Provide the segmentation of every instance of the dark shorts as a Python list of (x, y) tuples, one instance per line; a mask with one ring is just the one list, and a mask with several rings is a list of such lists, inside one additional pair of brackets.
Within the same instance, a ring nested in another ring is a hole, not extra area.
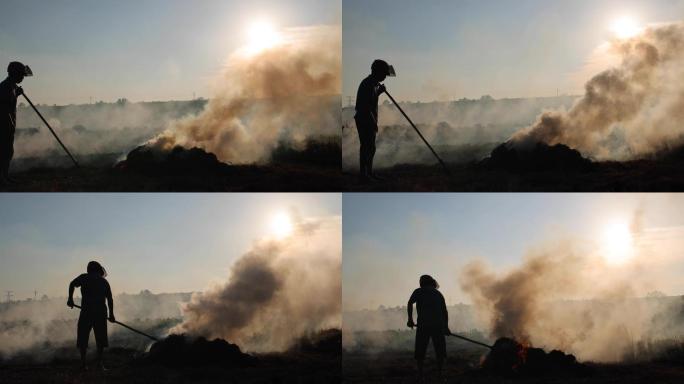
[(414, 356), (416, 360), (424, 360), (430, 339), (431, 338), (437, 359), (444, 359), (446, 356), (446, 346), (444, 330), (440, 327), (418, 327), (415, 342), (415, 354)]
[(78, 322), (77, 333), (77, 348), (87, 348), (91, 329), (94, 331), (97, 348), (101, 348), (108, 347), (107, 323), (106, 312), (94, 314), (90, 314), (86, 312), (81, 312)]
[(0, 127), (0, 157), (4, 159), (7, 158), (11, 158), (14, 152), (13, 146), (14, 140), (14, 129), (11, 127)]
[(361, 145), (371, 147), (375, 147), (375, 144), (377, 132), (377, 127), (375, 123), (366, 119), (361, 119), (355, 118), (356, 125)]

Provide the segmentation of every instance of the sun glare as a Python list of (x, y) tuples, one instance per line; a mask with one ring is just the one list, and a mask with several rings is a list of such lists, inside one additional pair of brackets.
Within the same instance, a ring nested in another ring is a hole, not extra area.
[(625, 222), (617, 221), (607, 225), (604, 229), (602, 241), (603, 247), (603, 254), (606, 261), (611, 264), (622, 264), (629, 260), (633, 254), (633, 238), (629, 223)]
[(291, 217), (285, 212), (281, 212), (272, 217), (271, 224), (271, 229), (274, 235), (278, 238), (284, 238), (292, 234), (294, 227)]
[(640, 27), (635, 19), (628, 17), (622, 17), (613, 21), (610, 27), (611, 32), (619, 39), (629, 39), (638, 35), (641, 31)]
[(273, 24), (267, 21), (261, 20), (252, 23), (249, 27), (248, 32), (248, 42), (247, 47), (248, 51), (254, 54), (270, 48), (278, 44), (281, 40), (281, 36)]

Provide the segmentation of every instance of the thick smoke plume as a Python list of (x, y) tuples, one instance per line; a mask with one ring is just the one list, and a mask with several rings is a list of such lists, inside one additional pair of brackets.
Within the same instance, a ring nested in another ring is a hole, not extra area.
[(566, 111), (551, 111), (541, 114), (533, 125), (513, 136), (511, 143), (522, 148), (531, 146), (540, 141), (552, 145), (560, 143), (570, 146), (595, 159), (610, 159), (621, 160), (645, 157), (684, 143), (684, 132), (681, 122), (684, 117), (684, 86), (681, 80), (684, 75), (684, 24), (676, 23), (648, 28), (632, 39), (611, 41), (611, 49), (621, 57), (621, 65), (607, 70), (593, 77), (585, 86), (585, 95)]
[(636, 243), (637, 254), (632, 267), (609, 265), (596, 244), (587, 244), (571, 239), (535, 249), (529, 252), (523, 264), (508, 271), (496, 273), (481, 262), (472, 262), (465, 267), (460, 276), (461, 289), (469, 295), (477, 312), (485, 322), (491, 338), (511, 337), (538, 347), (569, 351), (583, 360), (606, 361), (619, 361), (629, 358), (646, 358), (658, 352), (655, 346), (658, 342), (677, 339), (684, 329), (684, 303), (681, 298), (636, 298), (636, 293), (658, 281), (660, 277), (647, 271), (656, 269), (658, 255), (645, 244), (639, 245), (641, 216), (637, 211), (631, 227)]
[(490, 331), (493, 336), (498, 337), (507, 336), (529, 341), (533, 335), (529, 326), (546, 320), (546, 312), (542, 309), (544, 301), (551, 299), (555, 294), (559, 298), (576, 292), (580, 284), (577, 274), (567, 272), (582, 270), (584, 259), (570, 251), (559, 255), (543, 253), (530, 256), (522, 266), (501, 276), (496, 275), (480, 262), (471, 263), (464, 269), (460, 280), (464, 292), (470, 295), (475, 306), (488, 314)]
[(217, 155), (223, 162), (238, 163), (266, 162), (271, 152), (281, 142), (294, 146), (300, 145), (309, 137), (337, 135), (340, 122), (339, 99), (341, 80), (341, 47), (340, 28), (336, 26), (304, 28), (286, 31), (286, 41), (259, 53), (237, 52), (230, 57), (227, 68), (218, 85), (218, 91), (201, 114), (174, 123), (164, 132), (152, 140), (148, 144), (162, 150), (168, 150), (177, 145), (202, 148)]
[(338, 217), (331, 219), (300, 220), (293, 234), (283, 239), (268, 239), (258, 242), (231, 267), (230, 275), (227, 281), (213, 286), (203, 293), (194, 295), (191, 301), (184, 308), (184, 322), (170, 331), (176, 333), (183, 333), (210, 338), (222, 338), (253, 351), (274, 351), (286, 349), (299, 337), (321, 329), (341, 326), (341, 221)]

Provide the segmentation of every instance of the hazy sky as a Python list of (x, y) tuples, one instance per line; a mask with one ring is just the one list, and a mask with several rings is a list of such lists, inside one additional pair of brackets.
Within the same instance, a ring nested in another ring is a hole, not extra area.
[(583, 90), (582, 86), (594, 69), (590, 64), (597, 61), (593, 54), (599, 45), (613, 37), (611, 27), (614, 21), (628, 16), (638, 25), (684, 19), (684, 0), (457, 0), (427, 0), (421, 1), (399, 0), (343, 0), (343, 96), (355, 96), (359, 81), (369, 73), (372, 59), (384, 58), (394, 65), (398, 76), (385, 82), (388, 88), (397, 99), (427, 101), (478, 97), (488, 94), (496, 98), (511, 97), (550, 96), (557, 93), (580, 94)]
[(111, 101), (123, 97), (134, 101), (149, 100), (191, 99), (194, 91), (199, 96), (210, 97), (209, 91), (212, 80), (221, 70), (228, 56), (247, 41), (249, 26), (256, 20), (268, 20), (279, 28), (339, 23), (341, 12), (341, 0), (205, 0), (197, 1), (175, 0), (98, 0), (3, 0), (0, 15), (0, 62), (4, 71), (9, 60), (20, 60), (30, 65), (35, 75), (24, 83), (34, 102), (50, 104), (87, 103), (89, 99)]
[(1, 194), (0, 200), (0, 291), (15, 291), (15, 299), (33, 298), (33, 290), (52, 296), (65, 296), (70, 280), (84, 272), (89, 260), (100, 260), (109, 273), (109, 280), (115, 293), (136, 293), (143, 289), (159, 292), (199, 291), (207, 287), (210, 281), (224, 281), (231, 263), (249, 249), (253, 241), (273, 234), (272, 222), (279, 212), (287, 212), (293, 208), (303, 217), (341, 215), (341, 198), (339, 194), (234, 194)]
[(458, 276), (464, 264), (476, 259), (484, 260), (500, 272), (519, 265), (528, 250), (567, 238), (579, 239), (588, 244), (603, 244), (606, 230), (616, 224), (630, 224), (638, 211), (643, 212), (642, 219), (644, 234), (640, 239), (641, 244), (653, 243), (659, 260), (644, 267), (648, 261), (635, 257), (614, 268), (621, 273), (652, 273), (660, 276), (651, 286), (638, 287), (648, 291), (660, 290), (668, 294), (684, 294), (684, 195), (654, 194), (650, 195), (628, 194), (345, 194), (343, 198), (343, 306), (345, 310), (386, 306), (405, 305), (412, 290), (417, 287), (420, 274), (432, 274), (440, 282), (442, 291), (450, 303), (469, 302), (458, 287)]

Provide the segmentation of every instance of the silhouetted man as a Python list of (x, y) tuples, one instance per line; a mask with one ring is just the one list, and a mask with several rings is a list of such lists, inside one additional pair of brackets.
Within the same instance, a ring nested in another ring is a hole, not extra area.
[(0, 185), (6, 185), (12, 181), (9, 176), (9, 171), (10, 165), (14, 152), (13, 145), (16, 126), (17, 99), (23, 92), (22, 88), (17, 85), (23, 81), (25, 76), (33, 76), (29, 67), (19, 62), (11, 62), (8, 67), (8, 77), (0, 83)]
[[(443, 296), (438, 290), (439, 286), (435, 279), (428, 275), (422, 275), (419, 281), (420, 287), (413, 292), (408, 302), (407, 308), (408, 314), (408, 319), (407, 326), (411, 328), (418, 326), (415, 341), (415, 358), (417, 362), (419, 374), (419, 378), (422, 382), (423, 376), (423, 364), (430, 339), (432, 339), (433, 346), (435, 351), (440, 378), (442, 375), (443, 362), (446, 356), (446, 344), (445, 335), (450, 335), (451, 333), (448, 327), (448, 314), (445, 301)], [(413, 304), (416, 303), (418, 318), (417, 326), (413, 321)]]
[(81, 309), (77, 329), (77, 346), (81, 355), (82, 368), (87, 370), (86, 359), (86, 353), (91, 329), (94, 331), (97, 349), (97, 364), (104, 371), (103, 356), (103, 349), (108, 347), (107, 324), (107, 307), (109, 311), (109, 322), (115, 322), (112, 293), (106, 278), (106, 270), (97, 261), (90, 261), (87, 266), (87, 273), (79, 276), (70, 283), (67, 305), (72, 308), (74, 307), (73, 294), (75, 288), (80, 287), (82, 296)]
[(380, 95), (385, 92), (385, 87), (381, 82), (385, 80), (387, 76), (395, 76), (394, 68), (386, 62), (382, 60), (376, 60), (372, 63), (371, 70), (371, 74), (362, 81), (358, 89), (356, 101), (356, 110), (355, 119), (360, 141), (360, 177), (365, 181), (379, 178), (373, 174), (373, 159), (376, 151), (376, 147), (375, 143), (378, 130), (378, 100)]

